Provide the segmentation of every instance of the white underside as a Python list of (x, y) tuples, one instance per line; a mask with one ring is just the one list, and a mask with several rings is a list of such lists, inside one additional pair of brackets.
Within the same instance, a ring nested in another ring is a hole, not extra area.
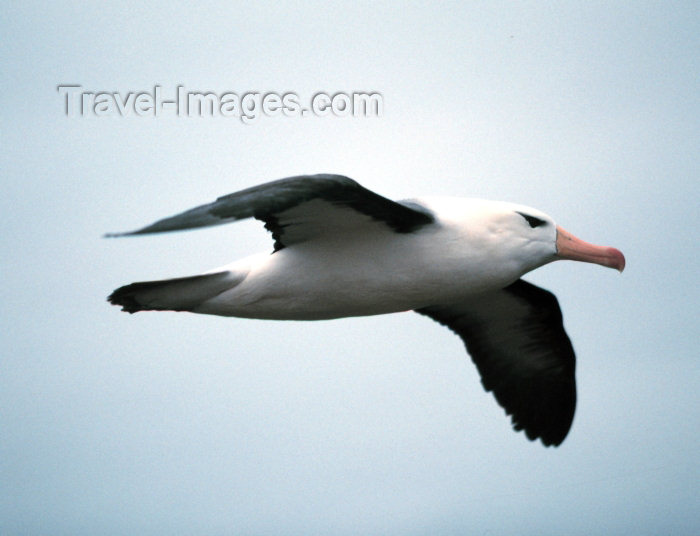
[(488, 230), (481, 226), (464, 225), (462, 221), (454, 225), (447, 219), (414, 233), (400, 234), (371, 223), (351, 234), (321, 236), (283, 249), (273, 254), (259, 254), (209, 272), (231, 271), (240, 284), (204, 302), (193, 310), (200, 313), (266, 319), (311, 320), (380, 314), (410, 310), (436, 304), (453, 303), (477, 294), (502, 288), (516, 280), (524, 273), (548, 261), (528, 252), (527, 243), (518, 248), (503, 247), (498, 225)]

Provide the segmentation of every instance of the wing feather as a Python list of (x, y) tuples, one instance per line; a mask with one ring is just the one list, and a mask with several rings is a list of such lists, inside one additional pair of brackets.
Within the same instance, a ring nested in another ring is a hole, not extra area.
[[(304, 222), (309, 230), (313, 227), (320, 229), (328, 226), (330, 218), (335, 228), (351, 228), (353, 224), (352, 212), (363, 221), (368, 219), (380, 222), (395, 232), (408, 233), (434, 221), (433, 216), (426, 210), (416, 204), (404, 204), (387, 199), (365, 188), (350, 178), (338, 175), (321, 174), (291, 177), (270, 182), (220, 197), (215, 202), (199, 206), (174, 216), (165, 218), (138, 230), (124, 233), (116, 233), (105, 235), (112, 237), (158, 233), (212, 226), (253, 217), (264, 222), (267, 229), (272, 232), (276, 250), (291, 244), (308, 238), (304, 231), (286, 240), (287, 227), (293, 227), (295, 218)], [(334, 216), (328, 211), (334, 209), (346, 209)]]
[(530, 440), (539, 438), (546, 446), (562, 444), (571, 426), (576, 404), (575, 368), (575, 355), (570, 341), (564, 329), (558, 301), (552, 293), (519, 279), (504, 290), (485, 294), (466, 304), (427, 307), (416, 311), (444, 325), (460, 336), (479, 371), (485, 390), (493, 392), (498, 402), (512, 418), (515, 430), (524, 430)]

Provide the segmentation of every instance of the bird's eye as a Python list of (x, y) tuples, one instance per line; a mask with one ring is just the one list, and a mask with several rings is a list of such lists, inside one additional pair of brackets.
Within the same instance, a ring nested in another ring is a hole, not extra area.
[(516, 212), (520, 215), (527, 221), (531, 228), (535, 228), (541, 226), (546, 225), (546, 221), (543, 220), (539, 218), (532, 216), (520, 212)]

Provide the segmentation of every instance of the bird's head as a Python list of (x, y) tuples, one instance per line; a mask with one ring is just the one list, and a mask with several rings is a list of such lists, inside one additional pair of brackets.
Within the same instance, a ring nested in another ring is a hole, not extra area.
[[(541, 266), (557, 260), (573, 260), (592, 263), (623, 271), (626, 259), (618, 249), (588, 243), (576, 237), (561, 227), (548, 215), (534, 208), (512, 203), (479, 199), (469, 199), (434, 197), (416, 200), (423, 206), (436, 215), (442, 225), (455, 231), (452, 252), (462, 263), (465, 258), (467, 267), (476, 266), (488, 271), (494, 281), (511, 281)], [(445, 242), (438, 242), (442, 255), (445, 255)]]
[(516, 240), (520, 241), (535, 265), (530, 269), (555, 260), (572, 260), (591, 263), (623, 271), (625, 266), (625, 258), (621, 251), (615, 248), (591, 244), (580, 239), (556, 224), (552, 218), (545, 214), (532, 208), (519, 206), (512, 206), (502, 217), (510, 232)]

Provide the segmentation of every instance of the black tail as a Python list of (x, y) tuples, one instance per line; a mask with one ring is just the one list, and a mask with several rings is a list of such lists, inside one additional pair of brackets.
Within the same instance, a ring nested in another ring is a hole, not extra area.
[(123, 311), (134, 313), (139, 311), (152, 310), (191, 311), (203, 302), (216, 296), (234, 287), (245, 278), (228, 271), (209, 274), (155, 281), (138, 282), (123, 286), (115, 290), (107, 299), (111, 304), (121, 306)]

